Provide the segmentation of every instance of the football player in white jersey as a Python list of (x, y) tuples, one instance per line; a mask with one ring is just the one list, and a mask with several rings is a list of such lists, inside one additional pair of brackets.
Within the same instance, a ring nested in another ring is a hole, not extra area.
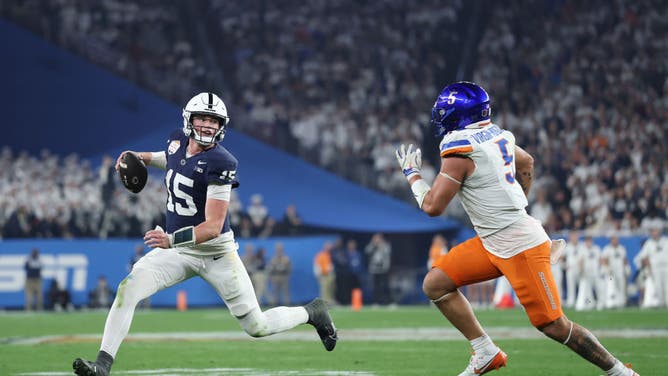
[(579, 277), (578, 286), (578, 290), (575, 307), (577, 311), (596, 309), (603, 309), (603, 300), (601, 299), (603, 290), (603, 285), (602, 274), (600, 270), (600, 262), (601, 250), (599, 246), (594, 243), (591, 235), (586, 235), (583, 242), (580, 244), (578, 252), (581, 272)]
[[(303, 307), (276, 307), (263, 312), (260, 308), (251, 281), (237, 252), (238, 245), (230, 228), (228, 211), (231, 189), (238, 185), (236, 179), (237, 159), (219, 143), (223, 139), (229, 119), (225, 103), (213, 93), (200, 93), (192, 98), (183, 109), (183, 128), (172, 132), (162, 151), (135, 153), (148, 165), (166, 170), (165, 181), (168, 191), (166, 210), (166, 229), (158, 228), (145, 232), (144, 241), (153, 250), (139, 260), (119, 286), (116, 298), (106, 320), (101, 346), (95, 362), (78, 358), (73, 363), (75, 374), (88, 376), (108, 375), (119, 346), (128, 333), (137, 303), (163, 289), (196, 276), (200, 277), (213, 287), (245, 331), (252, 337), (262, 337), (288, 330), (298, 325), (308, 323), (314, 326), (327, 351), (333, 350), (337, 341), (337, 332), (323, 300), (317, 298)], [(119, 165), (123, 152), (117, 161), (116, 170)]]
[(645, 308), (656, 307), (664, 307), (668, 305), (668, 237), (662, 235), (662, 226), (655, 226), (650, 229), (650, 236), (644, 243), (639, 252), (634, 258), (634, 262), (638, 269), (644, 269), (647, 274), (647, 278), (641, 307)]
[(630, 267), (628, 261), (626, 248), (619, 241), (619, 237), (613, 234), (610, 238), (610, 242), (603, 249), (601, 257), (602, 266), (602, 270), (606, 278), (605, 308), (621, 308), (626, 306), (627, 294), (627, 284), (630, 273)]
[(566, 302), (565, 304), (567, 308), (573, 308), (575, 305), (577, 293), (577, 288), (579, 277), (582, 271), (580, 269), (580, 258), (578, 251), (580, 248), (579, 234), (576, 230), (569, 233), (568, 240), (563, 252), (565, 260), (566, 280)]
[(469, 303), (458, 288), (467, 285), (503, 276), (507, 277), (534, 326), (549, 337), (565, 345), (612, 376), (632, 376), (637, 374), (608, 352), (588, 330), (568, 319), (563, 313), (560, 300), (550, 267), (550, 240), (539, 222), (526, 213), (527, 196), (533, 179), (533, 158), (516, 144), (514, 135), (491, 122), (490, 98), (483, 88), (471, 82), (458, 82), (447, 86), (441, 91), (432, 110), (432, 121), (437, 137), (443, 137), (440, 145), (441, 169), (431, 187), (420, 175), (421, 151), (410, 146), (401, 145), (396, 154), (400, 166), (410, 185), (419, 207), (430, 216), (440, 216), (457, 192), (478, 236), (460, 244), (438, 259), (424, 279), (423, 290), (446, 318), (470, 341), (474, 352), (467, 367), (459, 376), (480, 375), (505, 366), (507, 357), (493, 342), (480, 325)]

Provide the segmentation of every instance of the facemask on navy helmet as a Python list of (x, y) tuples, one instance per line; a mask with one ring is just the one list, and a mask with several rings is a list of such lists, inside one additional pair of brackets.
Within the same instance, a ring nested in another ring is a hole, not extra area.
[(463, 129), (472, 124), (490, 119), (491, 111), (489, 95), (483, 88), (471, 82), (461, 81), (446, 86), (440, 93), (432, 109), (431, 124), (437, 137), (441, 137), (450, 132)]
[[(183, 110), (183, 131), (185, 135), (192, 138), (201, 145), (206, 146), (212, 145), (223, 140), (229, 120), (225, 104), (218, 96), (212, 93), (203, 92), (190, 99)], [(219, 129), (211, 136), (202, 135), (198, 133), (193, 126), (192, 119), (193, 115), (199, 115), (215, 117), (219, 122)]]

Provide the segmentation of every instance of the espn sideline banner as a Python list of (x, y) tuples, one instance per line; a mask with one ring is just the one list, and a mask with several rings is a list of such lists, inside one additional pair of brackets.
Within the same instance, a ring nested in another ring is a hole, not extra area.
[[(60, 286), (69, 290), (73, 305), (78, 306), (87, 305), (89, 292), (95, 287), (99, 276), (104, 275), (107, 279), (111, 288), (115, 290), (122, 279), (128, 274), (130, 261), (135, 252), (135, 247), (143, 243), (141, 239), (131, 240), (95, 240), (21, 239), (21, 240), (0, 240), (0, 309), (24, 307), (25, 263), (32, 249), (38, 248), (42, 264), (43, 291), (46, 296), (52, 279), (56, 279)], [(239, 240), (239, 254), (243, 255), (244, 246), (249, 243), (253, 244), (255, 250), (264, 246), (267, 263), (273, 257), (275, 244), (281, 242), (292, 262), (291, 289), (291, 300), (295, 303), (305, 302), (319, 295), (319, 287), (313, 272), (313, 258), (326, 241), (335, 241), (335, 235), (292, 238), (243, 239)], [(211, 287), (200, 278), (195, 277), (159, 292), (151, 297), (151, 305), (175, 307), (178, 290), (186, 290), (189, 306), (206, 306), (223, 305), (222, 301)]]

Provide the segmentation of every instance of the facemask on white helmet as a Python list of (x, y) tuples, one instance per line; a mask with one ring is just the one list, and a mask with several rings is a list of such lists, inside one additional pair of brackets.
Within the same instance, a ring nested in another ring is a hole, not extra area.
[[(229, 120), (225, 104), (218, 96), (212, 93), (205, 92), (196, 95), (189, 100), (183, 110), (183, 131), (185, 135), (192, 138), (201, 145), (206, 146), (212, 145), (223, 140)], [(199, 134), (192, 125), (192, 116), (196, 114), (215, 117), (219, 120), (219, 129), (211, 136)]]

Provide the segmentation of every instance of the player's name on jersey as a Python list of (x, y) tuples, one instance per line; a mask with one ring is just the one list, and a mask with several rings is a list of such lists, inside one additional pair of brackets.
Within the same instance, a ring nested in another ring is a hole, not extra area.
[(475, 141), (480, 144), (491, 139), (496, 136), (502, 133), (502, 131), (498, 126), (494, 125), (493, 125), (487, 129), (482, 130), (479, 132), (474, 133), (472, 136)]

